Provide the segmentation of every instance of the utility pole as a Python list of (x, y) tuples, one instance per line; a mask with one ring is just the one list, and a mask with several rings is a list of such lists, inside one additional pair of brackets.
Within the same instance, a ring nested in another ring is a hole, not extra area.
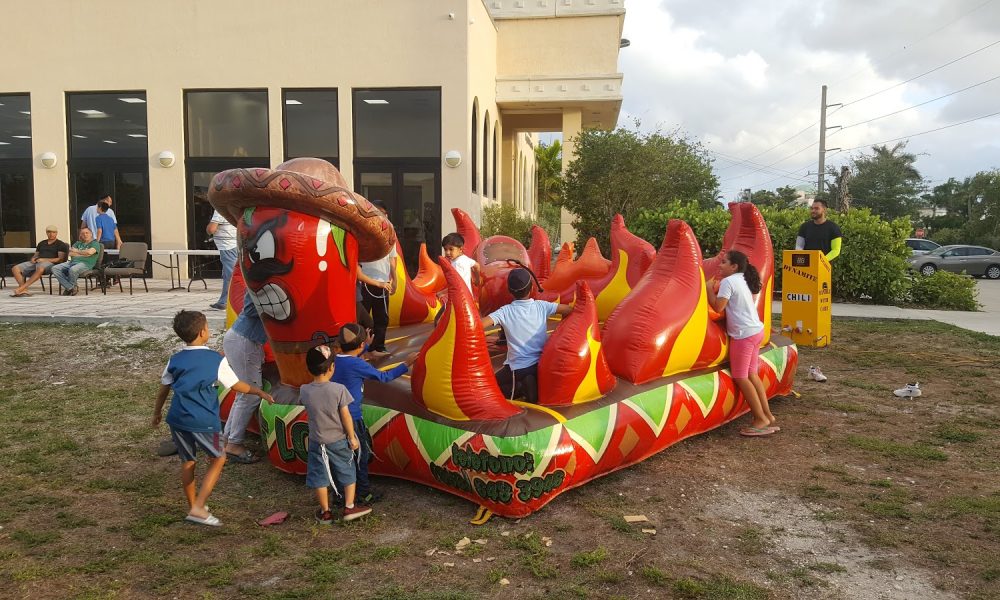
[[(827, 86), (823, 84), (821, 96), (821, 112), (820, 123), (819, 146), (818, 171), (817, 192), (817, 196), (823, 194), (825, 181), (825, 153), (828, 151), (826, 147), (826, 133), (827, 129), (839, 129), (841, 126), (826, 127), (827, 108), (843, 105), (839, 103), (827, 105)], [(840, 148), (834, 148), (833, 150), (840, 150)]]
[(827, 86), (823, 84), (821, 96), (821, 110), (819, 136), (818, 176), (817, 189), (817, 197), (821, 196), (824, 191), (824, 187), (826, 140), (826, 116)]

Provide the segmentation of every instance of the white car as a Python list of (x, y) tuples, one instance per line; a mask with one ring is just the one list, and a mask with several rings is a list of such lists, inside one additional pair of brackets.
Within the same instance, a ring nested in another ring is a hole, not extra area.
[(905, 241), (906, 245), (911, 249), (911, 255), (922, 255), (937, 249), (940, 245), (930, 240), (919, 238), (907, 238)]

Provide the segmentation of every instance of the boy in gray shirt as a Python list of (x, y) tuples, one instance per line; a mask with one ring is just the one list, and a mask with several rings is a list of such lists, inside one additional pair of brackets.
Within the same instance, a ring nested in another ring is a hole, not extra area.
[(308, 458), (306, 484), (315, 491), (320, 508), (315, 515), (319, 524), (330, 525), (334, 519), (329, 504), (328, 487), (333, 486), (336, 493), (338, 482), (343, 489), (345, 504), (343, 515), (345, 521), (354, 520), (370, 513), (371, 507), (355, 503), (356, 481), (353, 451), (359, 449), (359, 441), (354, 431), (353, 422), (348, 408), (353, 398), (344, 386), (330, 381), (334, 371), (334, 355), (328, 346), (319, 346), (309, 350), (306, 356), (307, 368), (313, 376), (313, 381), (300, 387), (299, 402), (306, 408), (309, 428)]

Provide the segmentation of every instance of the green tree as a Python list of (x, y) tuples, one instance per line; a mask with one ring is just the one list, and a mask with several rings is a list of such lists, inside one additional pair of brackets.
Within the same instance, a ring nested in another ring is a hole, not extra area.
[(773, 191), (765, 190), (759, 190), (751, 194), (751, 202), (759, 206), (764, 206), (776, 208), (793, 208), (799, 205), (798, 200), (799, 195), (797, 190), (789, 186), (785, 186), (777, 188)]
[[(921, 175), (915, 166), (916, 154), (905, 152), (906, 142), (899, 142), (893, 146), (881, 145), (872, 146), (872, 154), (861, 154), (852, 158), (852, 176), (849, 183), (852, 208), (870, 208), (872, 212), (886, 219), (893, 219), (914, 214), (920, 203), (919, 199), (924, 188)], [(836, 197), (832, 188), (830, 196)]]
[(535, 148), (537, 188), (537, 223), (546, 230), (552, 244), (557, 247), (560, 242), (560, 220), (561, 215), (559, 204), (561, 199), (563, 186), (562, 165), (562, 143), (555, 139), (551, 145), (541, 144)]
[(588, 237), (596, 237), (606, 255), (610, 252), (609, 229), (611, 220), (616, 213), (621, 213), (628, 222), (643, 210), (651, 210), (672, 202), (694, 202), (706, 209), (721, 210), (721, 205), (715, 200), (718, 182), (711, 169), (711, 160), (700, 144), (689, 140), (678, 132), (664, 134), (660, 132), (640, 133), (636, 122), (635, 129), (621, 128), (611, 131), (593, 129), (584, 131), (575, 139), (576, 157), (570, 165), (565, 176), (562, 204), (576, 216), (575, 225), (578, 233), (577, 244), (581, 248)]

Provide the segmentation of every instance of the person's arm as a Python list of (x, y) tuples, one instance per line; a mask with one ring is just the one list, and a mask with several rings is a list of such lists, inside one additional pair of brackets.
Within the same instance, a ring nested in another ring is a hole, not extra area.
[(103, 228), (103, 227), (98, 227), (95, 238), (99, 243), (102, 238)]
[(37, 263), (40, 257), (38, 252), (36, 249), (36, 251), (32, 256), (30, 260), (30, 262), (35, 263)]
[(564, 317), (568, 315), (572, 312), (573, 308), (571, 305), (565, 304), (558, 304), (557, 308), (555, 312), (559, 315)]
[(399, 259), (395, 256), (391, 256), (389, 261), (390, 271), (389, 276), (388, 287), (386, 288), (391, 294), (395, 292), (397, 283), (396, 278), (396, 261)]
[(384, 371), (375, 368), (362, 360), (358, 364), (360, 373), (365, 379), (376, 380), (382, 383), (387, 383), (410, 371), (408, 367), (404, 362), (391, 369)]
[(212, 222), (211, 222), (207, 225), (206, 230), (206, 232), (210, 235), (214, 236), (218, 228), (218, 223)]
[(157, 394), (154, 407), (154, 413), (151, 424), (153, 428), (157, 428), (162, 420), (162, 410), (168, 395), (171, 388), (170, 385), (161, 383), (160, 387)]
[(367, 285), (379, 288), (389, 290), (389, 282), (381, 281), (375, 279), (370, 277), (363, 272), (359, 269), (357, 272), (357, 279), (363, 283)]
[(268, 393), (243, 381), (238, 381), (230, 387), (234, 390), (239, 393), (258, 396), (273, 404), (274, 400)]
[(122, 239), (120, 235), (119, 229), (116, 227), (114, 231), (116, 245), (116, 249), (120, 249), (123, 243)]
[(67, 259), (67, 252), (63, 251), (59, 251), (55, 260), (53, 260), (53, 264), (58, 264), (66, 261)]
[(805, 247), (805, 233), (806, 225), (807, 224), (803, 223), (798, 230), (797, 235), (795, 242), (795, 250), (803, 250)]
[(826, 254), (826, 259), (831, 262), (840, 255), (842, 247), (842, 237), (835, 237), (831, 242), (831, 251)]
[(343, 422), (344, 431), (347, 437), (349, 445), (352, 450), (357, 450), (360, 446), (360, 444), (354, 429), (352, 416), (347, 405), (342, 405), (339, 410), (342, 424)]
[(97, 253), (99, 251), (92, 246), (88, 246), (83, 250), (77, 253), (82, 256), (91, 256)]
[(715, 290), (715, 285), (718, 280), (714, 277), (706, 284), (706, 289), (708, 302), (712, 309), (717, 313), (722, 313), (727, 306), (730, 293), (727, 286), (725, 292), (720, 285), (719, 293), (725, 294), (725, 297), (720, 297)]
[(472, 275), (472, 281), (473, 285), (477, 286), (481, 286), (481, 270), (480, 266), (478, 262), (473, 261), (472, 268), (471, 267)]
[(494, 320), (491, 317), (487, 316), (487, 317), (482, 318), (481, 323), (484, 329), (488, 329), (494, 326), (495, 324)]
[(230, 387), (237, 392), (245, 394), (255, 395), (273, 404), (274, 400), (269, 394), (258, 388), (240, 380), (238, 378), (225, 357), (223, 357), (218, 368), (217, 381), (225, 387)]

